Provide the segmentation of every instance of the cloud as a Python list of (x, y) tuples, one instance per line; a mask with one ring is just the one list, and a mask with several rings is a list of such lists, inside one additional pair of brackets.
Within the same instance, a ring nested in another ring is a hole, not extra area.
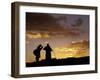
[(26, 13), (26, 27), (27, 25), (26, 30), (50, 30), (54, 29), (55, 31), (55, 29), (59, 30), (62, 29), (59, 25), (58, 23), (57, 25), (56, 19), (52, 16), (48, 14), (44, 13), (45, 14), (41, 13)]
[(46, 38), (44, 39), (48, 38), (52, 38), (59, 37), (59, 38), (64, 37), (70, 37), (74, 36), (72, 37), (77, 36), (81, 33), (77, 32), (75, 32), (68, 30), (70, 31), (64, 31), (63, 32), (61, 31), (52, 32), (54, 31), (49, 32), (47, 31), (48, 32), (44, 31), (43, 32), (41, 31), (27, 31), (26, 34), (26, 38), (29, 39), (33, 39)]
[(81, 40), (83, 41), (76, 42), (72, 42), (69, 46), (70, 47), (77, 47), (75, 48), (79, 47), (82, 48), (86, 47), (84, 48), (89, 48), (89, 41), (85, 40)]
[(76, 19), (74, 24), (72, 24), (73, 27), (77, 27), (82, 25), (83, 23), (83, 22), (82, 18), (78, 18), (77, 21)]
[(28, 39), (32, 39), (45, 38), (50, 38), (50, 35), (45, 33), (42, 34), (38, 32), (32, 33), (33, 32), (28, 32), (27, 31), (26, 36)]
[[(81, 18), (78, 16), (75, 15), (71, 16), (73, 15), (61, 14), (55, 14), (39, 13), (26, 13), (26, 31), (29, 32), (37, 32), (34, 34), (35, 33), (31, 33), (32, 35), (31, 37), (29, 33), (28, 36), (28, 37), (33, 38), (42, 38), (44, 35), (44, 37), (51, 36), (49, 37), (53, 36), (60, 35), (67, 37), (68, 36), (79, 36), (81, 34), (82, 36), (82, 30), (84, 30), (79, 27), (74, 27), (70, 25), (67, 25), (73, 23), (73, 20), (72, 20), (75, 16), (74, 22), (74, 26), (79, 26), (80, 24), (80, 27), (83, 23), (83, 20), (81, 16)], [(69, 19), (68, 17), (69, 15)], [(83, 25), (82, 27), (84, 27)]]

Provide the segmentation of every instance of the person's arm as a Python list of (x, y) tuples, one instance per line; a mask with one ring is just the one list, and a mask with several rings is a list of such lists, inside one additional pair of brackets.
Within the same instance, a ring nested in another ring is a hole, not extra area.
[(43, 50), (46, 50), (46, 47), (44, 47)]
[(44, 46), (39, 47), (42, 49), (43, 47)]
[(50, 51), (53, 51), (51, 47), (50, 46)]
[(53, 51), (52, 47), (51, 50), (52, 51)]

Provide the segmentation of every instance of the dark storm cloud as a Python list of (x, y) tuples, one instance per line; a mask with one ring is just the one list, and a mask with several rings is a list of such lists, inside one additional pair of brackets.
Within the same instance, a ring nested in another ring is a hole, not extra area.
[(26, 13), (26, 27), (27, 25), (26, 29), (29, 30), (48, 30), (46, 31), (51, 30), (56, 30), (54, 29), (58, 30), (62, 30), (63, 28), (57, 23), (57, 19), (50, 15), (50, 14), (36, 13)]
[(56, 14), (40, 13), (26, 13), (26, 29), (29, 33), (29, 31), (33, 32), (31, 31), (37, 31), (42, 34), (47, 33), (45, 34), (52, 35), (56, 35), (61, 34), (67, 36), (77, 36), (81, 34), (82, 35), (84, 34), (81, 32), (87, 33), (88, 36), (89, 28), (89, 19), (88, 15), (78, 15), (62, 14)]
[(81, 18), (77, 18), (79, 19), (75, 20), (75, 23), (71, 25), (74, 27), (78, 27), (82, 25), (83, 21)]
[(51, 15), (55, 18), (56, 18), (56, 19), (59, 24), (59, 25), (64, 26), (62, 25), (67, 23), (67, 15), (65, 14), (61, 15), (63, 14), (58, 15), (56, 14)]

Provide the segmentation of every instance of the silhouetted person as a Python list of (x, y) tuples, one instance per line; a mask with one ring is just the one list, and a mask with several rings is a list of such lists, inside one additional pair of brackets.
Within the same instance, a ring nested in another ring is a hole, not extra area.
[(48, 43), (46, 47), (44, 47), (44, 49), (46, 52), (46, 61), (50, 61), (51, 59), (51, 53), (52, 49)]
[(33, 54), (35, 55), (35, 59), (37, 63), (38, 62), (40, 57), (40, 52), (43, 47), (41, 44), (33, 51)]

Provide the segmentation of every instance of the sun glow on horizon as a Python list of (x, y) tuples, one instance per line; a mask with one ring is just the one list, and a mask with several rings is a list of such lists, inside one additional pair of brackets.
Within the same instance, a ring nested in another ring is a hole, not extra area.
[[(69, 47), (71, 48), (67, 47), (57, 47), (53, 48), (53, 50), (51, 54), (52, 56), (52, 58), (59, 59), (63, 59), (66, 58), (64, 59), (74, 57), (75, 58), (82, 57), (89, 56), (89, 49), (88, 49), (84, 47), (84, 48), (77, 46), (75, 47)], [(45, 59), (45, 51), (42, 50), (41, 52), (41, 56), (40, 61)], [(29, 59), (30, 61), (28, 62), (32, 61), (36, 61), (35, 60), (34, 58), (36, 57), (32, 54), (31, 56), (33, 56), (33, 59), (31, 59), (33, 60)]]

